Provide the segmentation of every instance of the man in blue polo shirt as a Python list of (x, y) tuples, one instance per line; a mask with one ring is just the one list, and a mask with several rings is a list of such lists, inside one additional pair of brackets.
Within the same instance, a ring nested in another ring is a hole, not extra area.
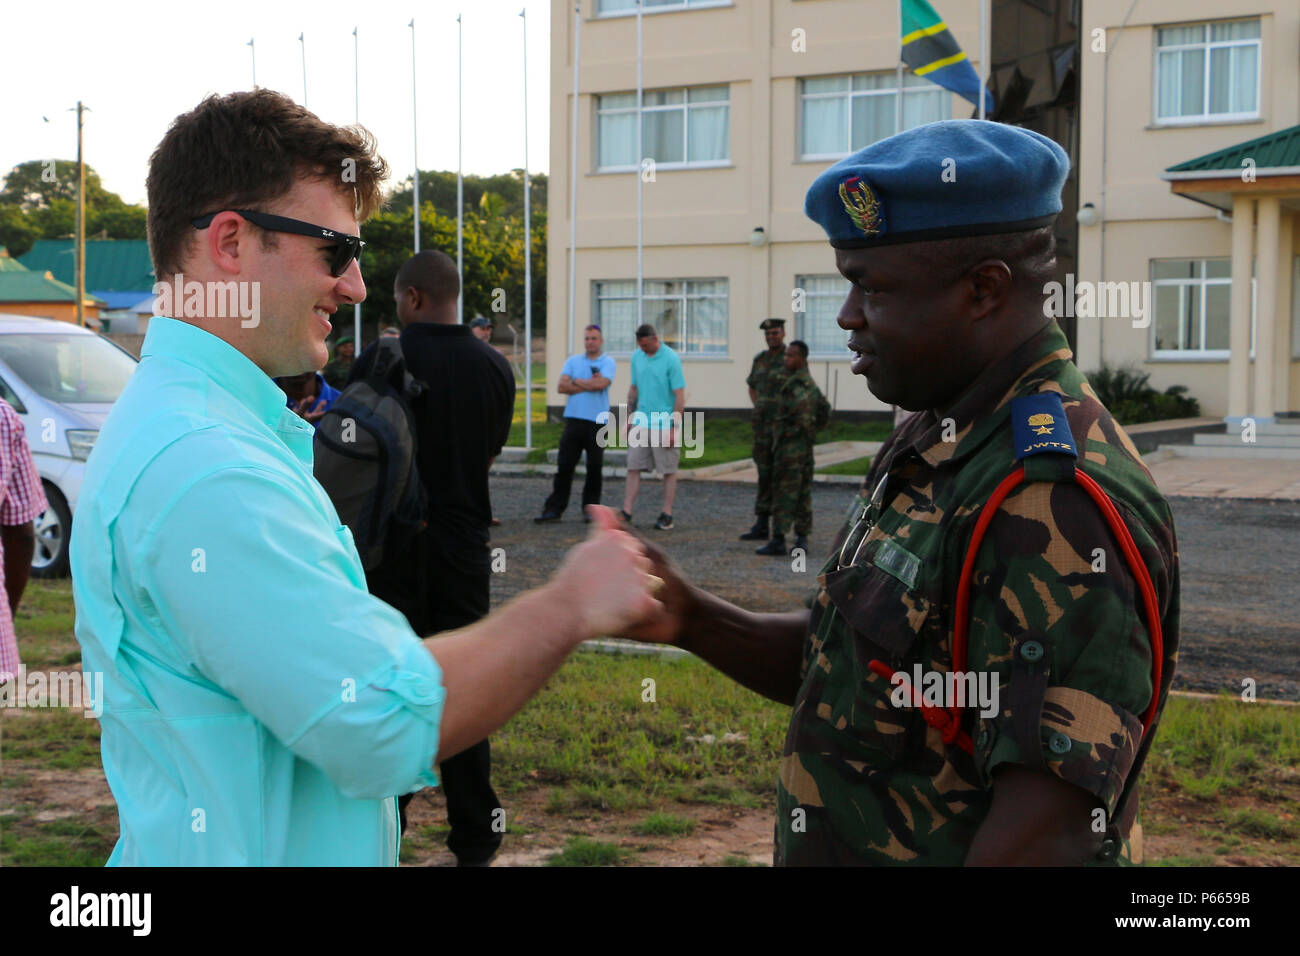
[(273, 379), (323, 367), (331, 313), (366, 296), (359, 266), (359, 222), (379, 206), (387, 168), (364, 129), (331, 127), (280, 93), (259, 89), (207, 99), (174, 122), (153, 155), (147, 182), (150, 248), (159, 283), (254, 290), (245, 300), (260, 303), (247, 318), (192, 314), (204, 295), (175, 300), (177, 316), (152, 318), (137, 370), (103, 426), (88, 464), (70, 547), (77, 628), (85, 670), (104, 674), (101, 757), (119, 809), (120, 835), (110, 865), (396, 865), (399, 846), (395, 795), (438, 783), (434, 765), (489, 735), (535, 694), (580, 640), (621, 630), (661, 608), (649, 594), (648, 558), (607, 509), (593, 509), (599, 528), (568, 555), (553, 579), (472, 626), (422, 642), (398, 611), (370, 595), (352, 537), (312, 473), (312, 427), (289, 409)]
[(680, 452), (682, 415), (685, 403), (685, 384), (681, 360), (673, 349), (660, 343), (657, 331), (652, 325), (642, 324), (635, 333), (638, 348), (631, 360), (631, 381), (627, 403), (631, 423), (628, 439), (627, 479), (622, 517), (625, 523), (630, 524), (640, 486), (642, 470), (657, 470), (664, 478), (664, 494), (662, 510), (654, 525), (656, 530), (671, 530), (674, 526), (672, 513), (674, 501)]
[(560, 441), (556, 474), (551, 495), (545, 501), (542, 515), (534, 520), (538, 523), (559, 522), (568, 504), (574, 471), (582, 454), (586, 454), (587, 470), (582, 499), (583, 506), (599, 504), (602, 484), (603, 451), (598, 436), (609, 415), (609, 390), (616, 373), (616, 361), (603, 353), (603, 336), (599, 325), (588, 325), (584, 331), (584, 353), (571, 356), (564, 365), (557, 389), (568, 396), (564, 417), (565, 426)]

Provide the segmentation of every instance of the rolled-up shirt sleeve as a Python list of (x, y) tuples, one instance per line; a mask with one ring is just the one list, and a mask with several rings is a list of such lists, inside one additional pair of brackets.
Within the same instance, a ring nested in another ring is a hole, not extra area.
[(223, 467), (192, 483), (159, 509), (143, 539), (142, 598), (199, 677), (235, 698), (287, 748), (324, 771), (345, 796), (357, 799), (375, 799), (409, 792), (439, 782), (434, 770), (445, 693), (440, 668), (400, 613), (368, 593), (349, 530), (333, 523), (278, 474), (253, 467)]

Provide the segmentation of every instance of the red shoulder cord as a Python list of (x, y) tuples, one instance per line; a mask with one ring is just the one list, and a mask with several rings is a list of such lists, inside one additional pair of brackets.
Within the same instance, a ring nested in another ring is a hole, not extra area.
[[(1159, 699), (1162, 674), (1163, 639), (1155, 587), (1130, 533), (1110, 498), (1090, 476), (1076, 468), (1075, 479), (1097, 504), (1116, 538), (1138, 585), (1146, 614), (1152, 649), (1152, 698), (1143, 720), (1143, 737), (1148, 733), (1155, 717)], [(969, 621), (970, 587), (976, 557), (987, 527), (1009, 493), (1024, 481), (1024, 469), (1021, 465), (998, 485), (977, 520), (958, 583), (952, 649), (952, 673), (963, 673), (966, 668), (966, 641)], [(973, 753), (973, 745), (968, 734), (961, 729), (962, 707), (947, 708), (924, 704), (920, 691), (911, 686), (914, 706), (920, 709), (927, 724), (941, 730), (944, 744), (955, 744), (968, 753)], [(872, 671), (886, 680), (908, 682), (882, 661), (872, 660), (868, 665)]]

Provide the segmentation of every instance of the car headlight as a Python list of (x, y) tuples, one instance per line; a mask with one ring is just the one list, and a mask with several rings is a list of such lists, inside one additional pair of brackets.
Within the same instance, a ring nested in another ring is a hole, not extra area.
[(67, 430), (65, 434), (69, 445), (72, 457), (77, 460), (87, 460), (98, 434), (98, 430)]

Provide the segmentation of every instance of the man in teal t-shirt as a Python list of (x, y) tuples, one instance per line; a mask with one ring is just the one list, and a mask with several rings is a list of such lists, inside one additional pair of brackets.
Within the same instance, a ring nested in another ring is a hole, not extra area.
[(671, 530), (674, 526), (672, 514), (681, 442), (681, 419), (685, 402), (685, 384), (681, 360), (673, 348), (660, 344), (656, 329), (647, 323), (635, 330), (638, 350), (632, 354), (631, 381), (627, 400), (630, 425), (628, 440), (627, 479), (622, 519), (630, 524), (643, 470), (655, 470), (664, 476), (664, 498), (662, 511), (653, 527), (658, 530)]

